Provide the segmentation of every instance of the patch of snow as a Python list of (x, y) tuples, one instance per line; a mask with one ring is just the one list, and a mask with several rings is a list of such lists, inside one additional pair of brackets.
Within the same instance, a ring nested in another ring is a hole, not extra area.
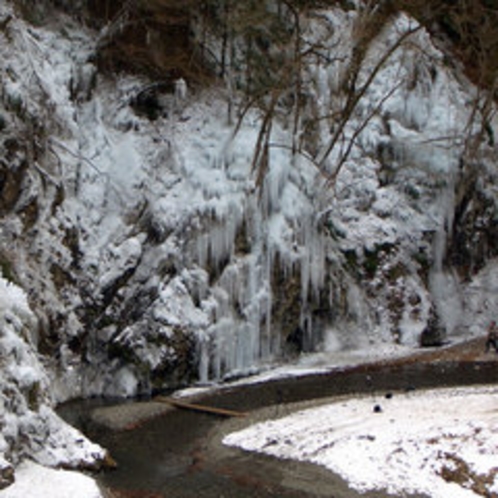
[(340, 475), (357, 491), (382, 490), (397, 496), (407, 493), (421, 493), (436, 498), (470, 498), (480, 496), (479, 486), (484, 485), (488, 494), (496, 493), (498, 486), (498, 470), (496, 466), (496, 449), (498, 445), (498, 390), (494, 387), (440, 389), (404, 394), (396, 393), (390, 398), (368, 397), (342, 400), (323, 406), (298, 412), (283, 418), (260, 423), (224, 437), (224, 444), (281, 458), (310, 462), (323, 466)]
[(0, 491), (1, 498), (26, 498), (30, 497), (43, 498), (103, 498), (103, 495), (96, 483), (93, 479), (80, 473), (73, 471), (49, 469), (33, 462), (25, 461), (17, 469), (15, 483), (6, 489)]

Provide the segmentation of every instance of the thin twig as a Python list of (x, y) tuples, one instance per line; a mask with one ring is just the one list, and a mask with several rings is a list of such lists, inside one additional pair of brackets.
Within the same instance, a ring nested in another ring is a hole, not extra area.
[(107, 176), (107, 174), (101, 171), (94, 163), (84, 156), (71, 150), (63, 144), (53, 138), (49, 138), (49, 144), (53, 144), (57, 146), (62, 149), (75, 158), (82, 161), (86, 163), (101, 176)]

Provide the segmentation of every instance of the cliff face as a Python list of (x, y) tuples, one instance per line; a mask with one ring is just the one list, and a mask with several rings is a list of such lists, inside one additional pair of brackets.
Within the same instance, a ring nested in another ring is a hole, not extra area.
[[(80, 395), (124, 395), (250, 373), (272, 363), (292, 360), (302, 353), (331, 352), (357, 348), (368, 350), (390, 343), (413, 347), (480, 335), (494, 314), (498, 297), (495, 119), (495, 107), (486, 90), (474, 88), (448, 54), (436, 48), (430, 35), (410, 17), (396, 12), (375, 23), (365, 10), (348, 4), (297, 14), (276, 3), (267, 3), (265, 12), (211, 10), (174, 16), (174, 30), (158, 3), (150, 3), (151, 11), (130, 11), (130, 16), (153, 15), (139, 28), (129, 28), (122, 12), (98, 12), (88, 3), (93, 21), (70, 18), (49, 1), (29, 10), (24, 3), (0, 1), (0, 408), (0, 483), (12, 480), (12, 465), (27, 455), (46, 465), (93, 464), (105, 455), (54, 416), (53, 403)], [(163, 46), (188, 21), (189, 32), (174, 50)], [(219, 21), (236, 18), (232, 31), (215, 29)], [(194, 66), (185, 63), (185, 54), (196, 57)], [(115, 21), (103, 29), (101, 19)]]
[[(248, 373), (274, 361), (286, 361), (303, 352), (376, 347), (381, 344), (426, 345), (482, 333), (495, 308), (496, 205), (495, 124), (490, 101), (472, 85), (420, 25), (404, 14), (389, 15), (374, 30), (361, 9), (335, 7), (299, 15), (299, 26), (293, 13), (271, 8), (265, 17), (274, 24), (252, 32), (240, 26), (231, 35), (215, 31), (205, 17), (175, 16), (176, 29), (187, 22), (191, 30), (174, 54), (151, 41), (155, 36), (167, 41), (168, 23), (148, 20), (141, 32), (114, 23), (99, 31), (47, 5), (29, 14), (18, 5), (2, 2), (0, 10), (1, 66), (0, 131), (0, 261), (3, 277), (25, 290), (35, 320), (30, 327), (37, 338), (36, 347), (50, 379), (50, 391), (57, 400), (89, 394), (123, 395)], [(147, 78), (130, 72), (122, 57), (129, 51), (150, 67), (153, 55), (139, 56), (132, 48), (148, 40), (159, 63)], [(203, 47), (194, 72), (182, 57)], [(244, 95), (259, 105), (244, 108)], [(296, 42), (303, 56), (294, 61)]]

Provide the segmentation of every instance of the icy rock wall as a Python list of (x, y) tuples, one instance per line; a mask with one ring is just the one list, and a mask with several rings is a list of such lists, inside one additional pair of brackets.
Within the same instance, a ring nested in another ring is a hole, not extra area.
[[(445, 64), (445, 54), (435, 47), (428, 33), (413, 20), (402, 14), (392, 19), (377, 35), (366, 51), (353, 89), (344, 93), (344, 75), (350, 74), (348, 63), (352, 56), (354, 36), (343, 37), (349, 28), (353, 34), (361, 19), (355, 12), (324, 14), (317, 30), (314, 24), (310, 25), (315, 33), (323, 33), (335, 42), (333, 52), (326, 54), (332, 62), (310, 66), (312, 100), (325, 107), (324, 117), (348, 108), (350, 116), (344, 127), (342, 136), (331, 134), (326, 118), (320, 121), (318, 145), (314, 137), (315, 148), (324, 147), (329, 156), (318, 155), (332, 176), (337, 195), (330, 204), (328, 220), (338, 238), (349, 267), (360, 277), (370, 311), (365, 325), (376, 336), (407, 344), (417, 344), (428, 323), (451, 336), (461, 334), (469, 320), (462, 297), (466, 285), (456, 273), (451, 257), (468, 250), (460, 246), (452, 232), (460, 233), (460, 242), (468, 237), (461, 234), (459, 200), (463, 198), (464, 206), (484, 204), (476, 200), (483, 195), (489, 203), (486, 211), (496, 209), (496, 198), (492, 199), (493, 181), (473, 182), (476, 176), (489, 178), (489, 171), (495, 171), (496, 150), (490, 141), (473, 142), (482, 133), (480, 119), (474, 115), (479, 95), (458, 69)], [(361, 95), (352, 111), (347, 106), (351, 98), (351, 91)], [(407, 43), (396, 44), (407, 32), (412, 32)], [(471, 158), (468, 154), (469, 143), (478, 144)], [(480, 245), (488, 248), (488, 236), (483, 234)], [(497, 128), (495, 120), (488, 124), (491, 130)], [(336, 146), (331, 150), (328, 145), (337, 138)], [(379, 65), (386, 53), (390, 53), (389, 58)], [(487, 258), (493, 257), (494, 251), (488, 250)], [(475, 225), (466, 229), (475, 234)]]
[[(304, 335), (311, 334), (312, 329), (310, 308), (324, 286), (326, 269), (327, 237), (317, 231), (315, 214), (318, 209), (315, 200), (306, 195), (304, 185), (311, 190), (316, 176), (305, 177), (307, 169), (302, 163), (294, 168), (291, 156), (276, 153), (270, 157), (270, 167), (261, 192), (251, 191), (248, 196), (242, 188), (239, 205), (227, 206), (226, 218), (216, 219), (196, 241), (197, 264), (208, 271), (210, 284), (210, 296), (205, 295), (214, 315), (213, 323), (205, 330), (201, 343), (201, 379), (219, 378), (225, 374), (243, 373), (288, 353), (295, 346), (299, 352), (306, 348), (311, 351), (322, 342), (317, 329), (315, 338), (310, 337), (305, 346)], [(276, 302), (276, 297), (285, 285), (291, 292), (285, 297), (298, 308), (285, 324), (276, 318), (286, 302)], [(225, 157), (227, 173), (240, 161), (247, 166), (250, 162), (250, 156), (239, 158), (233, 155), (238, 145), (236, 137)], [(250, 177), (249, 170), (244, 177)]]
[[(70, 224), (83, 205), (87, 215), (80, 215), (78, 249), (88, 295), (82, 296), (87, 306), (78, 312), (82, 332), (73, 329), (76, 345), (80, 334), (88, 334), (86, 357), (90, 363), (86, 385), (90, 392), (118, 393), (123, 395), (195, 379), (199, 370), (203, 380), (249, 371), (282, 354), (285, 338), (304, 322), (304, 314), (299, 313), (283, 333), (272, 330), (272, 276), (277, 259), (284, 270), (299, 273), (299, 295), (306, 302), (309, 294), (316, 293), (324, 273), (325, 239), (315, 232), (313, 199), (299, 191), (302, 183), (311, 192), (315, 178), (306, 168), (292, 168), (294, 179), (289, 176), (290, 156), (273, 158), (267, 183), (260, 196), (251, 179), (250, 166), (257, 125), (246, 126), (240, 138), (228, 146), (232, 131), (225, 123), (223, 102), (216, 97), (210, 103), (194, 102), (177, 117), (162, 121), (159, 127), (135, 116), (129, 107), (114, 113), (115, 106), (122, 106), (119, 94), (104, 103), (114, 110), (104, 117), (92, 101), (80, 111), (80, 119), (102, 121), (100, 127), (86, 131), (84, 157), (99, 157), (98, 169), (84, 166), (78, 180), (80, 185), (74, 197), (65, 199), (65, 212)], [(134, 91), (136, 83), (123, 80), (123, 93)], [(109, 373), (102, 372), (99, 367), (109, 358)], [(307, 346), (310, 351), (319, 343), (310, 337)], [(114, 143), (108, 143), (107, 136), (110, 130), (116, 134)], [(128, 123), (140, 128), (138, 133), (130, 133)], [(62, 372), (63, 383), (72, 385)], [(101, 181), (103, 175), (110, 177), (108, 182)]]
[[(219, 88), (191, 89), (183, 100), (154, 86), (154, 120), (136, 110), (136, 98), (151, 82), (131, 75), (99, 75), (94, 63), (96, 34), (68, 18), (51, 16), (43, 26), (29, 25), (4, 3), (0, 3), (2, 70), (2, 171), (6, 179), (0, 208), (2, 232), (0, 262), (29, 293), (30, 303), (40, 321), (39, 348), (46, 356), (53, 394), (59, 400), (96, 394), (127, 396), (197, 381), (216, 380), (261, 369), (267, 363), (314, 350), (366, 347), (395, 342), (414, 346), (434, 315), (451, 334), (465, 330), (469, 322), (484, 324), (492, 311), (479, 306), (494, 284), (494, 274), (487, 261), (495, 254), (492, 243), (496, 177), (492, 146), (487, 148), (479, 170), (486, 180), (462, 183), (461, 158), (476, 91), (465, 81), (460, 82), (422, 28), (411, 35), (370, 78), (372, 70), (398, 39), (417, 24), (403, 15), (392, 19), (370, 44), (356, 79), (361, 96), (344, 123), (339, 118), (349, 99), (344, 84), (353, 47), (357, 11), (327, 10), (302, 21), (303, 36), (321, 52), (304, 61), (302, 79), (303, 106), (297, 122), (284, 98), (275, 114), (268, 149), (268, 167), (259, 185), (252, 164), (263, 118), (261, 108), (248, 111), (235, 136), (231, 112), (238, 99)], [(472, 287), (472, 301), (462, 298), (468, 290), (462, 276), (471, 280), (477, 270), (484, 285)], [(464, 265), (454, 272), (458, 243), (465, 240)], [(327, 152), (338, 126), (343, 126), (334, 146)], [(473, 237), (478, 237), (478, 254), (473, 254)], [(475, 234), (475, 220), (485, 227)]]

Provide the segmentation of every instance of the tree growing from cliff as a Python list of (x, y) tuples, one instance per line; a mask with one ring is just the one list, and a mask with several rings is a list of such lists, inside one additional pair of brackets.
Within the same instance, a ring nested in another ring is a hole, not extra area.
[[(424, 26), (434, 37), (445, 40), (448, 60), (453, 64), (460, 63), (479, 90), (474, 102), (474, 109), (466, 129), (464, 162), (472, 162), (483, 143), (495, 144), (490, 123), (494, 117), (498, 59), (498, 9), (492, 1), (480, 0), (475, 2), (438, 0), (428, 3), (421, 0), (392, 0), (353, 2), (345, 0), (274, 0), (238, 2), (234, 0), (129, 0), (112, 3), (86, 0), (87, 11), (101, 17), (105, 22), (98, 44), (101, 59), (114, 66), (129, 65), (149, 73), (156, 79), (186, 77), (190, 84), (205, 84), (218, 78), (224, 80), (227, 91), (229, 121), (235, 124), (235, 132), (250, 109), (258, 109), (262, 115), (253, 161), (257, 182), (261, 186), (268, 168), (274, 120), (284, 121), (292, 130), (292, 143), (284, 145), (313, 163), (331, 186), (349, 158), (358, 138), (373, 118), (380, 114), (385, 103), (403, 82), (395, 80), (391, 91), (379, 99), (378, 104), (356, 129), (351, 137), (345, 139), (345, 129), (377, 75), (387, 64), (395, 51), (411, 43), (412, 36)], [(325, 40), (318, 37), (313, 40), (306, 31), (311, 16), (320, 16), (320, 9), (337, 8), (356, 11), (351, 51), (338, 55), (325, 48)], [(341, 57), (345, 58), (333, 110), (318, 109), (309, 90), (310, 78), (308, 69), (317, 61), (331, 65)], [(418, 21), (389, 46), (375, 61), (366, 59), (370, 49), (392, 19), (404, 11)], [(326, 120), (331, 131), (329, 138), (317, 140), (317, 131)]]
[[(393, 81), (392, 90), (380, 99), (378, 104), (356, 129), (352, 136), (346, 139), (344, 132), (360, 102), (367, 92), (378, 74), (388, 64), (393, 53), (405, 45), (409, 47), (413, 34), (425, 27), (435, 38), (441, 39), (449, 62), (468, 76), (478, 89), (473, 104), (473, 110), (460, 140), (465, 143), (462, 159), (465, 164), (479, 162), (479, 153), (483, 145), (494, 146), (494, 138), (491, 123), (496, 113), (496, 92), (498, 68), (498, 28), (498, 6), (489, 1), (468, 2), (464, 0), (453, 2), (442, 0), (428, 4), (420, 0), (379, 1), (365, 1), (355, 8), (357, 12), (353, 35), (353, 46), (346, 61), (337, 98), (338, 105), (331, 114), (325, 116), (316, 111), (314, 116), (307, 116), (306, 123), (302, 122), (303, 112), (310, 99), (304, 88), (305, 70), (318, 57), (332, 57), (324, 52), (321, 40), (310, 41), (304, 33), (302, 25), (312, 9), (318, 7), (335, 7), (347, 3), (334, 1), (312, 2), (291, 0), (274, 3), (273, 7), (278, 19), (287, 29), (287, 37), (267, 35), (279, 32), (272, 28), (271, 17), (267, 12), (255, 19), (245, 12), (238, 16), (239, 24), (252, 35), (245, 37), (248, 57), (245, 66), (247, 70), (245, 110), (255, 105), (264, 113), (255, 150), (253, 165), (257, 173), (258, 185), (267, 171), (273, 119), (291, 114), (294, 118), (292, 151), (303, 155), (314, 163), (327, 180), (327, 184), (332, 185), (346, 162), (359, 136), (372, 118), (380, 113), (383, 105), (403, 82)], [(394, 17), (403, 12), (409, 13), (417, 21), (405, 31), (374, 61), (366, 61), (366, 56), (374, 43)], [(317, 121), (327, 118), (331, 131), (330, 138), (315, 151), (303, 138), (309, 136), (306, 127), (313, 129)], [(272, 49), (278, 51), (280, 59), (271, 59)], [(261, 40), (266, 40), (265, 51), (261, 50)]]

